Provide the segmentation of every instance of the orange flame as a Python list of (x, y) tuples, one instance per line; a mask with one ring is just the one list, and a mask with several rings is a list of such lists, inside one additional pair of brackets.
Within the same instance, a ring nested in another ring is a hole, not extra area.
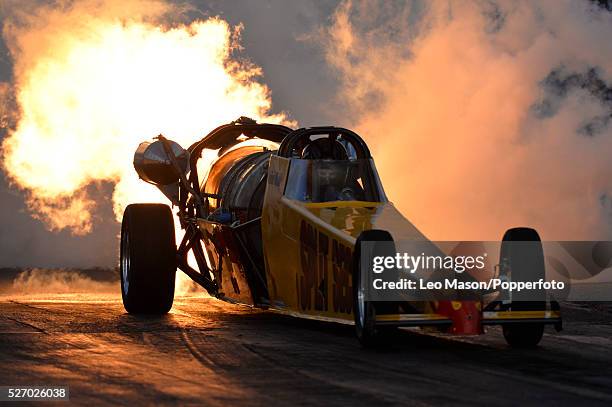
[(157, 189), (138, 180), (132, 165), (132, 157), (138, 143), (161, 133), (186, 147), (214, 127), (243, 115), (270, 122), (286, 122), (285, 114), (270, 115), (270, 92), (266, 86), (256, 81), (262, 70), (252, 64), (234, 59), (233, 52), (238, 46), (240, 27), (232, 27), (218, 17), (195, 21), (187, 25), (163, 26), (159, 21), (175, 10), (163, 3), (108, 2), (79, 2), (70, 9), (41, 9), (25, 23), (16, 17), (5, 25), (4, 36), (10, 46), (15, 75), (12, 89), (20, 112), (15, 127), (2, 144), (2, 165), (11, 182), (26, 192), (28, 208), (52, 230), (68, 229), (78, 235), (92, 231), (92, 219), (97, 203), (91, 187), (106, 181), (114, 184), (113, 203), (118, 220), (129, 202), (168, 202)]

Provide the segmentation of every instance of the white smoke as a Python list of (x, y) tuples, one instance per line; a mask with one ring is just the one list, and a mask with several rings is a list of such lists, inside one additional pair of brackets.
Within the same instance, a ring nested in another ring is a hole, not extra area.
[(506, 228), (522, 225), (538, 228), (545, 240), (607, 239), (611, 237), (612, 179), (612, 13), (588, 1), (553, 1), (483, 2), (343, 2), (336, 11), (331, 26), (322, 29), (319, 38), (324, 44), (327, 60), (336, 69), (343, 84), (340, 96), (352, 114), (354, 126), (370, 143), (388, 195), (404, 213), (432, 239), (499, 239)]
[(11, 295), (55, 294), (96, 293), (109, 293), (116, 294), (120, 292), (118, 281), (98, 281), (78, 271), (57, 269), (39, 269), (35, 268), (21, 272), (14, 280), (10, 292)]

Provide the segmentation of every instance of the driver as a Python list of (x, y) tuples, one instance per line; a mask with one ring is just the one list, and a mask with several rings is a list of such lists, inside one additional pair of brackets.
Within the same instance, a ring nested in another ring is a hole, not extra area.
[(312, 165), (312, 182), (313, 202), (347, 201), (363, 199), (363, 189), (359, 184), (353, 172), (353, 163), (349, 162), (349, 157), (346, 148), (339, 141), (334, 138), (328, 137), (322, 137), (309, 142), (302, 151), (301, 158), (304, 159), (313, 160)]
[(316, 175), (318, 182), (318, 202), (362, 200), (360, 192), (362, 189), (352, 175), (351, 167), (348, 161), (341, 162), (330, 160), (326, 161), (317, 161), (312, 170), (316, 171)]

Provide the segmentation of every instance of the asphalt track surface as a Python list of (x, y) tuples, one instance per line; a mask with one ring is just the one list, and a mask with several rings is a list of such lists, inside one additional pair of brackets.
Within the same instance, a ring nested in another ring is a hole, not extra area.
[(377, 350), (361, 350), (349, 326), (301, 320), (273, 313), (225, 303), (206, 297), (178, 297), (170, 315), (162, 317), (139, 317), (125, 314), (119, 295), (78, 294), (0, 298), (0, 385), (70, 385), (70, 402), (82, 405), (122, 404), (291, 405), (612, 405), (612, 315), (609, 306), (565, 305), (565, 330), (559, 334), (549, 327), (538, 350), (514, 350), (507, 347), (498, 328), (491, 328), (487, 335), (476, 337), (454, 337), (410, 331), (401, 332), (389, 347)]

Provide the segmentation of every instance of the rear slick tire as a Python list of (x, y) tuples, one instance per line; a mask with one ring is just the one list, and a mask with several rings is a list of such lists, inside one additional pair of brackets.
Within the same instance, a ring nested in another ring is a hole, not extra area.
[(176, 248), (173, 216), (169, 207), (162, 204), (132, 204), (126, 208), (123, 216), (121, 234), (120, 257), (121, 288), (124, 307), (128, 313), (161, 315), (169, 312), (172, 307), (174, 295), (176, 267)]

